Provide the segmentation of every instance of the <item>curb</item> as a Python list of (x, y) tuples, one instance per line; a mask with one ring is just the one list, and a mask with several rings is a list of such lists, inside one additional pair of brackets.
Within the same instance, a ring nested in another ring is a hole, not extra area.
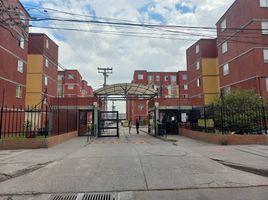
[(166, 142), (178, 142), (178, 140), (174, 139), (169, 139), (164, 137), (153, 135), (147, 132), (148, 131), (140, 130), (141, 131), (151, 136), (159, 139)]

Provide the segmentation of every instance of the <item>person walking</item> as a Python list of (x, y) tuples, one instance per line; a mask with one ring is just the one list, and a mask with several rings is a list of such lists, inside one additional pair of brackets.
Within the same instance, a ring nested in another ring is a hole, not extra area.
[(131, 132), (131, 120), (129, 120), (128, 124), (129, 130), (129, 135)]
[(138, 119), (136, 119), (136, 129), (138, 135), (139, 133), (139, 129), (140, 123)]

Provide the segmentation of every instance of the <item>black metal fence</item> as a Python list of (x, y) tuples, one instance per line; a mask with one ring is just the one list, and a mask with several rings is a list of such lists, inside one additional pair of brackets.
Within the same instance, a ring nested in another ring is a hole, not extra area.
[(16, 108), (14, 107), (10, 108), (2, 106), (0, 109), (0, 139), (11, 138), (25, 138), (42, 137), (46, 137), (50, 136), (57, 135), (77, 130), (77, 110), (70, 109), (66, 108), (65, 109), (53, 108), (48, 107), (43, 109), (34, 107), (30, 107), (22, 108), (23, 107)]
[(188, 113), (187, 118), (187, 122), (181, 124), (181, 126), (195, 130), (207, 132), (219, 133), (224, 134), (230, 133), (235, 134), (267, 134), (268, 106), (266, 105), (255, 106), (247, 105), (242, 105), (238, 107), (230, 106), (219, 106), (211, 105), (205, 107), (193, 108)]

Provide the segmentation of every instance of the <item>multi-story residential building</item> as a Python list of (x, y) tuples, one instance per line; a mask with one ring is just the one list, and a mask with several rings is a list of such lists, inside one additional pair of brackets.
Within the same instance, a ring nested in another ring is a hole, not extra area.
[[(133, 79), (132, 83), (147, 85), (153, 88), (158, 91), (159, 95), (157, 96), (160, 98), (179, 98), (180, 94), (179, 93), (179, 85), (178, 85), (181, 81), (178, 80), (179, 77), (184, 77), (185, 80), (187, 77), (182, 75), (185, 75), (188, 73), (184, 72), (148, 72), (145, 70), (136, 70), (134, 73)], [(148, 118), (148, 101), (146, 100), (142, 100), (137, 99), (133, 100), (127, 100), (126, 106), (127, 112), (127, 118), (133, 122), (134, 124), (136, 119), (143, 120), (147, 120)], [(185, 95), (187, 90), (183, 90), (183, 94)]]
[(4, 105), (9, 107), (13, 106), (25, 106), (26, 79), (27, 67), (28, 37), (29, 15), (25, 9), (22, 5), (18, 0), (10, 0), (8, 1), (3, 1), (1, 6), (0, 21), (0, 105)]
[(204, 104), (208, 104), (212, 102), (219, 94), (219, 78), (218, 65), (217, 50), (216, 39), (201, 39), (189, 48), (188, 48), (186, 53), (187, 55), (187, 63), (188, 81), (187, 85), (188, 91), (189, 98), (195, 98), (199, 97), (204, 99)]
[(57, 94), (57, 80), (58, 58), (58, 45), (53, 42), (49, 37), (44, 34), (32, 34), (32, 32), (29, 36), (29, 43), (28, 66), (27, 77), (26, 100), (26, 106), (33, 106), (37, 105), (41, 103), (45, 93), (45, 91), (48, 97), (55, 97)]
[(187, 86), (188, 78), (188, 72), (186, 71), (179, 71), (178, 74), (178, 83), (177, 83), (179, 87), (179, 98), (188, 98), (188, 84)]
[(219, 66), (220, 82), (221, 90), (225, 92), (229, 92), (234, 89), (253, 89), (262, 97), (268, 97), (268, 0), (236, 0), (220, 19), (217, 23), (218, 47)]
[(82, 87), (82, 77), (79, 72), (78, 70), (66, 70), (62, 71), (58, 71), (58, 87), (57, 85), (58, 91), (58, 96), (61, 97), (81, 97)]
[(93, 90), (91, 86), (89, 86), (87, 81), (83, 80), (82, 79), (81, 86), (81, 97), (92, 97), (93, 95)]

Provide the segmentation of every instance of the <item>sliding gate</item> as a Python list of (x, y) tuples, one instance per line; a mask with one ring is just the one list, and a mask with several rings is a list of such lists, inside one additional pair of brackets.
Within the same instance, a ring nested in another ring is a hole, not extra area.
[(98, 137), (119, 137), (119, 115), (118, 111), (99, 111), (98, 133)]

